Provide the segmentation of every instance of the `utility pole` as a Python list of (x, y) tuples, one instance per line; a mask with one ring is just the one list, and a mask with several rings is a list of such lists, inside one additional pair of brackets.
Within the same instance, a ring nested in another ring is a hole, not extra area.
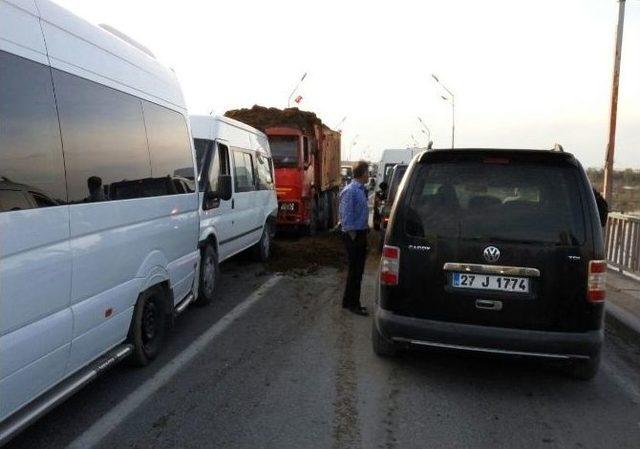
[(603, 187), (605, 200), (610, 204), (612, 200), (613, 184), (613, 170), (615, 146), (619, 84), (622, 44), (624, 24), (625, 6), (626, 0), (618, 0), (619, 6), (615, 48), (614, 65), (612, 86), (610, 112), (609, 131), (604, 170), (604, 185)]

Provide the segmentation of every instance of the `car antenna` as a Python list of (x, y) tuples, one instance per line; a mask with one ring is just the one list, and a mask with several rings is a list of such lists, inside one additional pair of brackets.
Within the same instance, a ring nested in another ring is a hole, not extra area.
[(555, 143), (554, 146), (553, 151), (562, 152), (564, 152), (563, 146), (561, 144)]

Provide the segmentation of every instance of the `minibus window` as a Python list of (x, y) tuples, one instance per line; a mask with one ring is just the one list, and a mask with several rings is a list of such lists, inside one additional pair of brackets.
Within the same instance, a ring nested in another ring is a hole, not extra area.
[(202, 173), (202, 168), (205, 162), (207, 155), (211, 150), (212, 152), (214, 142), (212, 140), (204, 139), (199, 139), (194, 139), (194, 144), (198, 174)]
[(188, 193), (193, 192), (195, 187), (194, 183), (195, 179), (191, 146), (185, 118), (182, 114), (152, 103), (145, 101), (143, 103), (145, 123), (148, 137), (152, 176), (154, 178), (179, 178), (186, 191), (177, 193)]
[(259, 190), (271, 190), (274, 188), (271, 169), (271, 163), (270, 159), (263, 156), (257, 153), (256, 157), (256, 161), (257, 173), (259, 185)]
[(218, 151), (212, 152), (207, 177), (208, 181), (208, 185), (204, 186), (206, 191), (218, 192), (218, 182), (220, 174), (220, 156)]
[(80, 203), (154, 196), (161, 192), (172, 192), (175, 188), (169, 179), (152, 179), (141, 101), (135, 97), (61, 71), (53, 70), (67, 172), (67, 182), (70, 202)]
[(255, 189), (255, 184), (251, 156), (247, 153), (237, 150), (233, 150), (233, 156), (235, 172), (235, 186), (236, 192), (247, 192)]
[[(66, 204), (67, 198), (62, 151), (51, 78), (50, 69), (44, 65), (0, 51), (0, 212)], [(26, 199), (35, 191), (44, 200), (30, 202)]]

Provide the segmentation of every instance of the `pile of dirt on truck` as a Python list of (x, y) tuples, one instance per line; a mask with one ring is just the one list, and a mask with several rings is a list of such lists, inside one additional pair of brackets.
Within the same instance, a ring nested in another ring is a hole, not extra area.
[(319, 269), (327, 266), (342, 269), (346, 266), (346, 257), (343, 245), (338, 233), (328, 233), (309, 237), (280, 236), (272, 241), (272, 255), (266, 265), (267, 270), (273, 272), (280, 272), (295, 275), (302, 276), (314, 273)]
[(267, 128), (273, 126), (290, 126), (308, 132), (313, 132), (314, 126), (323, 126), (321, 121), (314, 112), (302, 111), (297, 108), (287, 108), (282, 110), (277, 108), (269, 108), (257, 105), (254, 105), (251, 109), (247, 108), (231, 110), (227, 111), (224, 116), (231, 118), (263, 131)]

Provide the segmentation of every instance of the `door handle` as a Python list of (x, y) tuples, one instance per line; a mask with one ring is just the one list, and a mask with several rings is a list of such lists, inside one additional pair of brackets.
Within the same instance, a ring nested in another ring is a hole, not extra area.
[(481, 309), (500, 311), (502, 308), (502, 302), (500, 301), (489, 300), (477, 299), (475, 303), (476, 308)]
[(235, 207), (235, 201), (233, 198), (231, 201), (231, 208), (234, 209)]

